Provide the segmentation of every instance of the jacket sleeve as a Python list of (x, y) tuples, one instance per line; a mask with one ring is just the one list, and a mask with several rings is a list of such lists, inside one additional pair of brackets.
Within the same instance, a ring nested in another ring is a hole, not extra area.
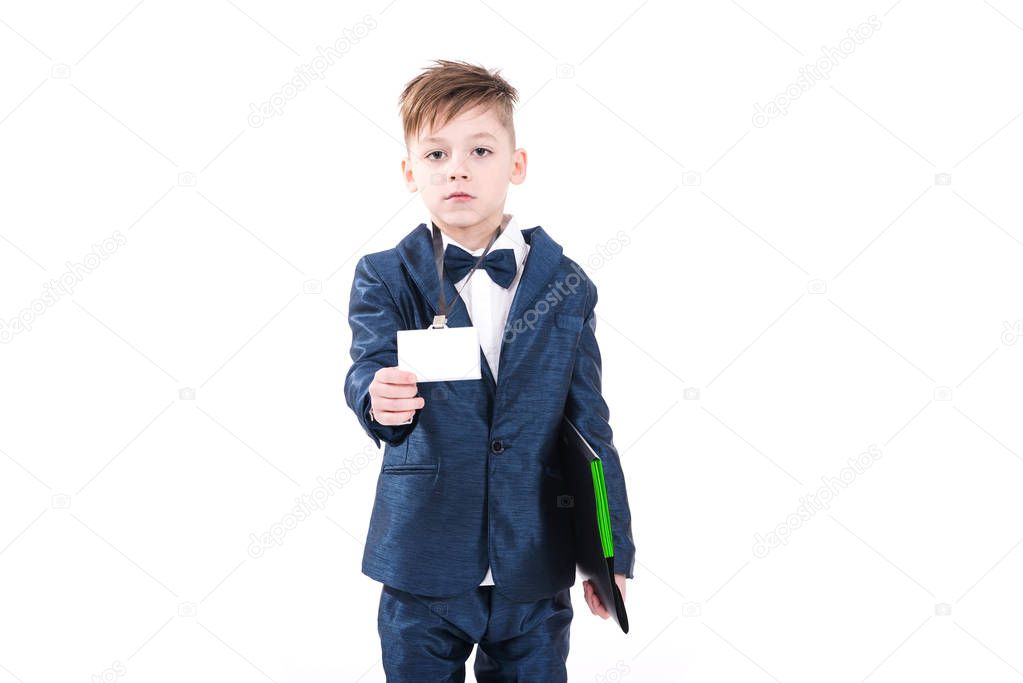
[(609, 421), (609, 409), (601, 392), (601, 357), (595, 333), (596, 322), (595, 307), (597, 300), (597, 290), (592, 281), (588, 280), (588, 304), (576, 356), (565, 412), (568, 417), (602, 460), (612, 531), (614, 550), (614, 572), (633, 578), (635, 551), (631, 528), (631, 516), (624, 477), (618, 453), (612, 442), (613, 436)]
[(404, 325), (390, 292), (370, 263), (367, 256), (363, 256), (356, 265), (349, 305), (349, 323), (352, 335), (350, 352), (353, 362), (345, 378), (345, 395), (347, 404), (355, 413), (362, 427), (379, 448), (382, 440), (393, 447), (400, 445), (418, 424), (420, 410), (416, 410), (410, 423), (398, 425), (381, 425), (370, 417), (371, 399), (368, 389), (378, 369), (397, 366), (397, 333)]

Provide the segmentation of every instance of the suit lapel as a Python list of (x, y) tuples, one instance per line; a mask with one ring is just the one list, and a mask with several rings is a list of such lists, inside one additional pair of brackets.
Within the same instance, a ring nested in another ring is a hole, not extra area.
[[(524, 241), (531, 246), (509, 312), (505, 330), (526, 311), (554, 275), (559, 266), (563, 250), (540, 226), (521, 230)], [(398, 254), (433, 314), (437, 313), (439, 282), (434, 258), (431, 228), (422, 222), (397, 245)], [(449, 278), (445, 277), (444, 281), (446, 303), (451, 307), (447, 321), (449, 327), (466, 327), (472, 324), (466, 307)], [(492, 390), (496, 390), (497, 384), (481, 347), (480, 349), (481, 374)], [(504, 363), (506, 348), (504, 341), (506, 334), (502, 334), (499, 367), (506, 367)], [(501, 373), (498, 379), (505, 380), (508, 373)]]
[[(427, 225), (421, 223), (399, 243), (397, 248), (398, 254), (427, 303), (432, 313), (437, 315), (438, 295), (438, 279), (432, 244), (432, 233)], [(471, 324), (465, 304), (458, 295), (450, 278), (444, 278), (446, 304), (451, 308), (446, 319), (449, 327), (463, 327)]]
[(523, 314), (553, 277), (559, 266), (563, 250), (540, 226), (522, 230), (523, 238), (530, 248), (520, 280), (509, 311), (506, 327), (522, 316)]

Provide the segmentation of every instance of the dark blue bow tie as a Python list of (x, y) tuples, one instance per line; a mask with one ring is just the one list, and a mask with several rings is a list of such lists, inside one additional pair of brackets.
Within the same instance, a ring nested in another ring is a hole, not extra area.
[[(478, 268), (486, 270), (493, 281), (502, 287), (507, 289), (511, 284), (516, 274), (517, 270), (513, 249), (508, 248), (489, 251)], [(445, 251), (444, 260), (445, 268), (455, 283), (459, 282), (472, 268), (478, 257), (452, 244), (448, 244)]]

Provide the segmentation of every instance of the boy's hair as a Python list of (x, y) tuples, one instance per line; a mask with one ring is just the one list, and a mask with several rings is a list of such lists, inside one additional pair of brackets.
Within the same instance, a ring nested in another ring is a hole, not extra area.
[(442, 127), (459, 114), (480, 105), (493, 108), (500, 122), (509, 132), (513, 150), (515, 146), (515, 134), (513, 120), (513, 110), (518, 97), (517, 91), (499, 75), (499, 70), (489, 71), (483, 67), (464, 62), (438, 59), (420, 74), (407, 83), (399, 99), (399, 105), (403, 124), (406, 146), (424, 129)]

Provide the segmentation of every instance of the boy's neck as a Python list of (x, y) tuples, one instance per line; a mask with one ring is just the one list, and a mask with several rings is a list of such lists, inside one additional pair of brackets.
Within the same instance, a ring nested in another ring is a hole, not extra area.
[(504, 218), (504, 214), (500, 214), (497, 218), (490, 219), (473, 226), (452, 228), (431, 216), (431, 219), (446, 236), (473, 251), (486, 247), (497, 228), (501, 227), (502, 233), (507, 224)]

